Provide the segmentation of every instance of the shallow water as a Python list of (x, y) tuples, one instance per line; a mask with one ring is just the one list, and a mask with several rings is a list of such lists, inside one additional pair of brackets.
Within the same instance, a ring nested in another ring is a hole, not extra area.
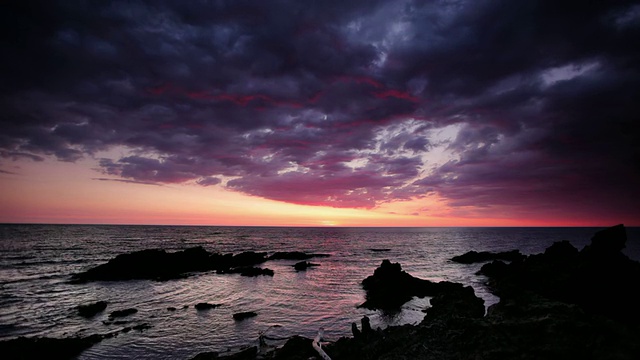
[[(470, 251), (501, 251), (518, 249), (525, 254), (540, 253), (555, 241), (569, 240), (580, 250), (599, 228), (299, 228), (42, 225), (0, 225), (0, 340), (24, 336), (64, 337), (78, 335), (102, 334), (141, 324), (150, 324), (150, 328), (142, 332), (134, 330), (100, 342), (81, 354), (80, 359), (187, 359), (200, 352), (236, 350), (244, 346), (257, 345), (259, 334), (266, 334), (270, 344), (277, 345), (285, 338), (295, 334), (313, 337), (322, 326), (328, 341), (350, 335), (351, 323), (369, 315), (373, 327), (419, 323), (429, 299), (415, 299), (405, 305), (399, 314), (389, 315), (356, 307), (365, 300), (360, 284), (385, 259), (401, 263), (404, 270), (415, 276), (434, 281), (446, 280), (471, 285), (488, 306), (498, 301), (483, 285), (485, 278), (475, 275), (481, 264), (463, 265), (448, 261), (451, 257)], [(270, 261), (262, 265), (275, 271), (275, 276), (243, 277), (237, 274), (202, 273), (183, 279), (160, 282), (146, 280), (68, 284), (71, 275), (107, 261), (118, 254), (151, 248), (160, 248), (173, 251), (201, 245), (210, 252), (237, 253), (244, 251), (300, 251), (331, 254), (330, 257), (309, 260), (321, 265), (298, 273), (291, 267), (296, 261)], [(109, 301), (106, 311), (91, 319), (78, 317), (75, 306), (100, 300)], [(627, 228), (629, 239), (625, 253), (635, 260), (640, 260), (640, 228)], [(138, 313), (122, 319), (127, 323), (105, 324), (111, 311), (132, 307), (138, 309)], [(233, 321), (232, 314), (241, 311), (256, 311), (258, 316), (239, 322)], [(199, 312), (192, 306), (200, 302), (220, 303), (222, 307)]]

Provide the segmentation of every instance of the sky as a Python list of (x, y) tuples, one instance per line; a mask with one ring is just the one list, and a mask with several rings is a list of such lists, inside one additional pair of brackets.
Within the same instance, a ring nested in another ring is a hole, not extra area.
[(53, 223), (321, 226), (605, 226), (619, 224), (640, 226), (640, 5), (639, 1), (462, 1), (374, 0), (174, 1), (26, 1), (8, 0), (0, 4), (0, 222)]

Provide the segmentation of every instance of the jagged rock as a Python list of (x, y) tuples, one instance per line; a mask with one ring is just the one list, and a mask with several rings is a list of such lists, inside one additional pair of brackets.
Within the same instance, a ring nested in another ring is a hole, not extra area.
[(470, 251), (462, 255), (456, 256), (450, 259), (452, 261), (464, 264), (468, 264), (480, 262), (484, 262), (493, 260), (497, 260), (516, 261), (520, 260), (525, 256), (517, 250), (510, 251), (500, 252), (496, 253), (483, 251), (483, 252)]
[(426, 319), (431, 320), (439, 317), (448, 316), (471, 318), (482, 318), (485, 314), (484, 300), (476, 296), (474, 290), (469, 286), (465, 286), (455, 283), (448, 283), (450, 284), (445, 291), (441, 291), (430, 300), (431, 307), (427, 311)]
[(321, 265), (313, 263), (302, 261), (293, 265), (294, 269), (297, 271), (303, 271), (310, 267), (316, 267)]
[(77, 308), (79, 315), (86, 318), (90, 318), (101, 312), (105, 310), (108, 304), (106, 301), (99, 301), (94, 303), (82, 305), (78, 305)]
[(128, 309), (118, 310), (114, 311), (110, 313), (109, 318), (111, 319), (115, 318), (124, 317), (134, 314), (138, 312), (138, 310), (134, 308), (126, 308)]
[(199, 303), (194, 306), (196, 310), (206, 310), (216, 308), (221, 306), (221, 304), (212, 304), (204, 302), (200, 302), (202, 303)]
[(253, 317), (257, 316), (257, 313), (252, 311), (247, 311), (249, 312), (244, 312), (234, 313), (233, 316), (234, 320), (239, 321)]
[(401, 265), (397, 263), (391, 263), (389, 260), (385, 259), (372, 275), (366, 278), (362, 281), (362, 285), (366, 293), (366, 301), (359, 306), (371, 309), (380, 309), (390, 311), (396, 311), (405, 303), (415, 296), (422, 297), (433, 295), (437, 291), (438, 285), (430, 281), (417, 278), (412, 276), (401, 269)]
[(516, 296), (523, 291), (531, 291), (550, 299), (577, 305), (594, 314), (604, 315), (616, 320), (628, 323), (640, 323), (640, 294), (637, 290), (637, 286), (640, 282), (640, 263), (631, 260), (620, 251), (624, 246), (626, 238), (624, 226), (619, 225), (597, 232), (592, 239), (592, 243), (577, 253), (570, 244), (563, 242), (555, 243), (542, 254), (530, 255), (523, 260), (506, 265), (493, 264), (481, 269), (482, 273), (491, 277), (489, 284), (497, 295), (506, 299)]

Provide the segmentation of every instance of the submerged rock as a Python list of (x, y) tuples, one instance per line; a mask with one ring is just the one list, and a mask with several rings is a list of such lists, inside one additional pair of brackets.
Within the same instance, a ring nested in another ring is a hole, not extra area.
[(87, 304), (82, 305), (78, 305), (77, 308), (79, 315), (86, 318), (90, 318), (105, 310), (108, 304), (106, 301), (98, 301), (98, 302)]

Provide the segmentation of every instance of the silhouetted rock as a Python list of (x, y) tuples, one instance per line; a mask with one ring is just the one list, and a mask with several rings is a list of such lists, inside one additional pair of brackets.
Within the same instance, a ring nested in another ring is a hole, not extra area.
[(517, 296), (523, 291), (531, 291), (550, 299), (578, 305), (593, 314), (605, 315), (613, 319), (627, 323), (640, 323), (640, 294), (637, 290), (637, 284), (640, 284), (640, 263), (631, 260), (620, 251), (624, 248), (626, 237), (624, 226), (619, 225), (597, 232), (592, 239), (592, 243), (579, 252), (567, 242), (556, 242), (542, 254), (530, 255), (522, 261), (501, 265), (497, 263), (482, 268), (481, 272), (491, 278), (489, 284), (495, 293), (503, 299)]
[(510, 251), (500, 252), (496, 253), (483, 251), (483, 252), (470, 251), (462, 255), (454, 256), (451, 260), (455, 262), (466, 264), (496, 260), (516, 261), (520, 260), (525, 256), (517, 250)]
[(149, 249), (125, 254), (121, 254), (110, 260), (105, 264), (100, 265), (78, 274), (73, 275), (72, 282), (103, 281), (112, 281), (136, 279), (143, 279), (164, 280), (182, 277), (190, 272), (207, 271), (225, 265), (215, 260), (222, 260), (223, 257), (209, 253), (201, 247), (197, 247), (171, 253), (158, 249)]
[(238, 254), (234, 255), (232, 259), (231, 258), (232, 267), (242, 267), (256, 265), (264, 262), (268, 259), (266, 257), (267, 253), (263, 252), (258, 252), (248, 251)]
[(267, 276), (274, 276), (274, 271), (270, 269), (266, 268), (254, 267), (237, 267), (239, 268), (234, 268), (221, 272), (224, 273), (236, 273), (242, 276), (246, 276), (251, 277), (264, 275)]
[(257, 316), (257, 313), (252, 311), (247, 311), (249, 312), (244, 312), (234, 313), (233, 316), (234, 320), (239, 321), (253, 317)]
[(221, 306), (221, 304), (212, 304), (204, 302), (200, 302), (202, 303), (199, 303), (194, 306), (196, 310), (206, 310), (216, 308)]
[(294, 269), (297, 271), (303, 271), (309, 268), (309, 267), (313, 267), (320, 266), (319, 264), (312, 263), (304, 261), (302, 261), (293, 265)]
[(25, 337), (4, 341), (0, 341), (0, 355), (4, 360), (22, 359), (75, 359), (80, 353), (94, 344), (101, 341), (106, 336), (98, 335), (92, 335), (85, 337), (61, 338), (33, 337), (29, 338)]
[(433, 295), (437, 292), (438, 284), (430, 281), (417, 278), (412, 276), (401, 269), (401, 265), (397, 263), (393, 263), (385, 259), (372, 275), (362, 281), (362, 285), (366, 293), (366, 301), (359, 306), (371, 309), (379, 309), (391, 311), (399, 310), (401, 306), (415, 296), (422, 297)]
[(328, 257), (331, 255), (325, 254), (312, 253), (310, 254), (306, 253), (297, 251), (293, 251), (289, 252), (277, 252), (268, 257), (269, 260), (305, 260), (310, 259), (316, 257)]
[(138, 312), (138, 310), (134, 308), (126, 308), (128, 309), (118, 310), (114, 311), (110, 313), (109, 318), (114, 318), (125, 317), (134, 314)]
[(106, 309), (108, 303), (105, 301), (99, 301), (94, 303), (82, 305), (78, 305), (77, 308), (79, 315), (86, 318), (90, 318), (103, 311)]
[(246, 276), (265, 275), (272, 275), (270, 270), (263, 270), (258, 274), (251, 266), (267, 261), (266, 253), (249, 251), (237, 254), (224, 254), (210, 253), (200, 246), (171, 253), (158, 249), (150, 249), (119, 255), (103, 264), (72, 276), (71, 283), (82, 283), (90, 281), (118, 281), (136, 279), (147, 279), (161, 281), (185, 277), (192, 273), (216, 270), (220, 273), (240, 273)]

